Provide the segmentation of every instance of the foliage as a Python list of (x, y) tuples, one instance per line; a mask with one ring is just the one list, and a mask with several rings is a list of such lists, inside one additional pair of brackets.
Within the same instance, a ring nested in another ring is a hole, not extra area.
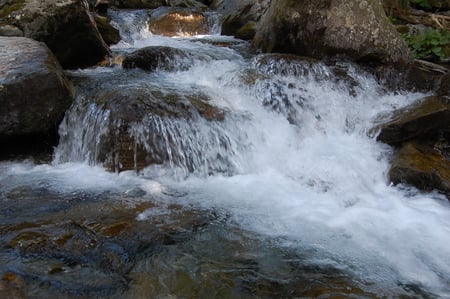
[(415, 6), (419, 8), (427, 9), (431, 9), (432, 7), (432, 6), (428, 0), (409, 0), (409, 3), (413, 6)]
[(409, 46), (413, 51), (414, 58), (426, 58), (433, 57), (437, 58), (442, 61), (442, 60), (450, 55), (450, 32), (446, 30), (438, 30), (430, 29), (424, 33), (411, 35), (407, 34), (402, 34)]

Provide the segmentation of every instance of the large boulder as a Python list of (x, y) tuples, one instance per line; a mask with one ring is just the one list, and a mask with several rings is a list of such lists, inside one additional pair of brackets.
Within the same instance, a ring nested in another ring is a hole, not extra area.
[(303, 1), (291, 0), (272, 0), (267, 12), (262, 18), (259, 29), (254, 39), (254, 44), (266, 52), (285, 52), (316, 57), (332, 56), (338, 54), (343, 54), (357, 61), (366, 61), (382, 63), (409, 63), (412, 59), (407, 45), (397, 32), (386, 16), (380, 0), (307, 0)]
[(63, 74), (61, 67), (49, 49), (42, 43), (23, 37), (0, 37), (0, 82), (0, 141), (7, 143), (20, 142), (26, 143), (33, 136), (40, 136), (44, 139), (46, 135), (56, 134), (59, 123), (72, 101), (72, 88), (70, 83)]
[(41, 41), (45, 42), (52, 51), (64, 68), (75, 68), (91, 66), (101, 61), (110, 54), (109, 49), (98, 30), (94, 18), (89, 12), (88, 3), (84, 0), (68, 0), (64, 1), (60, 0), (56, 1), (52, 0), (22, 0), (11, 4), (6, 3), (1, 9), (0, 14), (3, 18), (0, 25), (7, 25), (14, 26), (22, 32), (24, 36)]

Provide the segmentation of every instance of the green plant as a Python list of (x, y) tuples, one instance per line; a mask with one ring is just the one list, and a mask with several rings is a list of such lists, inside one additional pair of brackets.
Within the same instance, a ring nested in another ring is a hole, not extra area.
[(431, 9), (432, 7), (432, 6), (428, 0), (409, 0), (409, 3), (413, 5), (411, 6), (415, 6), (419, 8), (427, 9)]
[(442, 61), (442, 60), (450, 55), (450, 32), (446, 30), (437, 30), (431, 29), (421, 34), (410, 35), (408, 34), (402, 34), (403, 38), (405, 39), (409, 46), (412, 50), (415, 58), (428, 58), (432, 57), (437, 58)]

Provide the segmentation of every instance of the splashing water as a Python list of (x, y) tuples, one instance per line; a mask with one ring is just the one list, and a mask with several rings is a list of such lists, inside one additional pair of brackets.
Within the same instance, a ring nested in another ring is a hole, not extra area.
[[(173, 119), (150, 115), (130, 126), (129, 133), (149, 152), (167, 151), (168, 160), (164, 163), (150, 166), (138, 174), (110, 174), (99, 170), (99, 143), (108, 130), (106, 123), (111, 117), (109, 110), (90, 101), (87, 94), (72, 107), (60, 129), (62, 137), (55, 154), (55, 166), (21, 166), (10, 162), (1, 164), (0, 182), (3, 187), (10, 181), (20, 181), (19, 176), (26, 172), (28, 180), (44, 177), (51, 186), (61, 185), (72, 186), (76, 189), (94, 187), (80, 178), (86, 175), (101, 179), (96, 188), (121, 190), (138, 187), (149, 194), (167, 188), (183, 194), (182, 204), (222, 210), (229, 216), (228, 223), (276, 241), (277, 246), (307, 253), (305, 263), (331, 266), (370, 286), (372, 291), (383, 296), (393, 297), (399, 285), (416, 285), (438, 296), (450, 297), (450, 206), (446, 199), (435, 193), (421, 193), (412, 188), (390, 186), (386, 177), (391, 150), (388, 146), (376, 142), (369, 134), (377, 117), (422, 98), (424, 94), (394, 94), (384, 91), (372, 77), (351, 64), (341, 63), (331, 66), (319, 62), (291, 61), (260, 55), (247, 59), (232, 47), (220, 47), (194, 39), (177, 39), (157, 37), (138, 29), (142, 16), (141, 12), (111, 17), (115, 20), (124, 20), (120, 25), (124, 41), (114, 47), (115, 51), (125, 51), (150, 45), (172, 46), (197, 52), (207, 58), (195, 60), (187, 70), (150, 74), (138, 71), (130, 74), (119, 68), (110, 71), (100, 68), (83, 71), (94, 77), (109, 74), (113, 85), (116, 79), (125, 86), (149, 86), (153, 84), (183, 92), (201, 91), (210, 98), (210, 104), (226, 111), (224, 121)], [(73, 161), (94, 165), (92, 169), (84, 164), (82, 172), (75, 171)], [(160, 147), (153, 141), (156, 135), (164, 137)], [(146, 212), (139, 214), (140, 220), (153, 215)], [(335, 70), (343, 71), (345, 75), (340, 77)]]

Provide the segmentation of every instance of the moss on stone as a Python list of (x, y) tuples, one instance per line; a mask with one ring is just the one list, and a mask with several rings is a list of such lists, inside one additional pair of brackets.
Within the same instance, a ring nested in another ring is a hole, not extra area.
[(13, 2), (12, 3), (8, 2), (4, 4), (0, 7), (0, 18), (4, 18), (10, 15), (12, 12), (17, 11), (23, 8), (25, 3), (25, 0), (16, 0)]

